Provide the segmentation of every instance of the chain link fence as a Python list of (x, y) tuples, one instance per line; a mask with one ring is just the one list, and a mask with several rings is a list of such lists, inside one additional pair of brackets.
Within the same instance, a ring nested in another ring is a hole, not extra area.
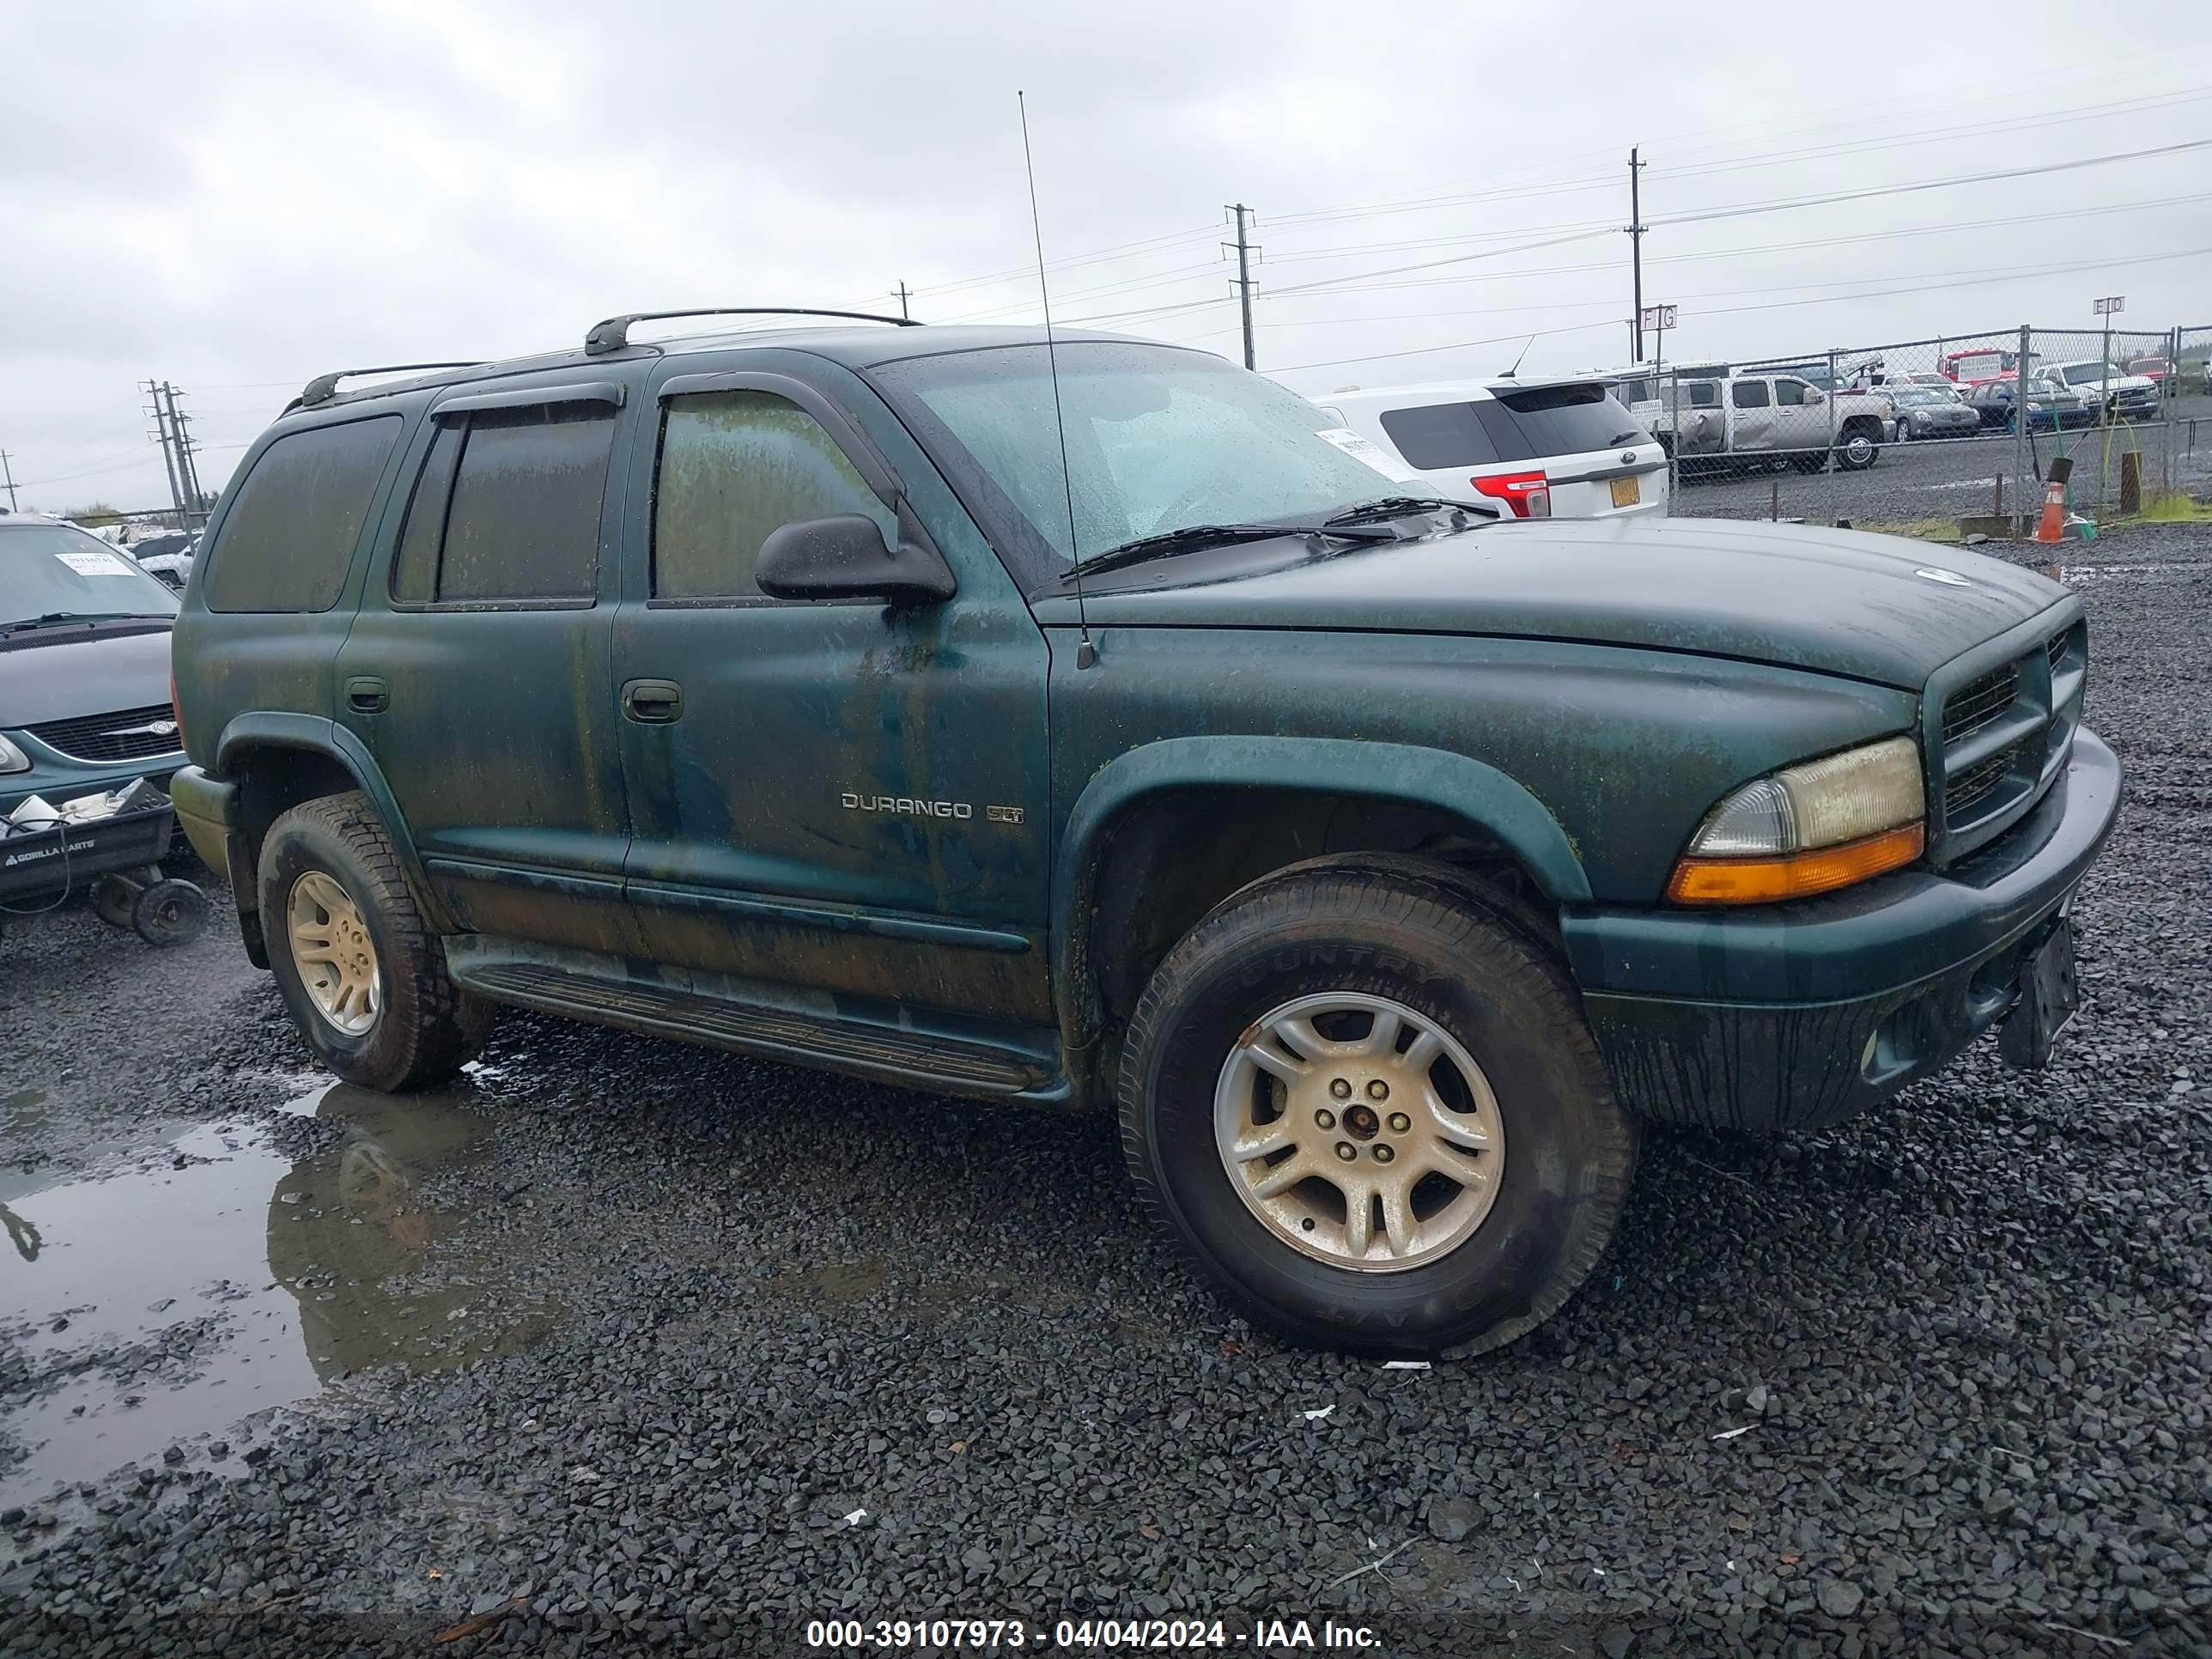
[(2168, 330), (2009, 330), (1837, 349), (1789, 358), (1669, 365), (1622, 377), (1620, 395), (1669, 451), (1674, 514), (1837, 523), (1934, 535), (1973, 531), (2007, 535), (2037, 512), (2051, 461), (2070, 458), (2069, 509), (2100, 522), (2151, 512), (2162, 496), (2212, 492), (2212, 326)]

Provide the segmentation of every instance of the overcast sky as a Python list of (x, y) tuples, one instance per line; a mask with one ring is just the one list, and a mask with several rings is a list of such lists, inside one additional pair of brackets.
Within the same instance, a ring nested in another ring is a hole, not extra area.
[(1528, 347), (1528, 370), (1620, 365), (1628, 356), (1627, 149), (1643, 147), (1646, 299), (1680, 304), (1668, 357), (1781, 355), (2036, 323), (2087, 328), (2094, 296), (2119, 292), (2136, 327), (2212, 323), (2212, 148), (1974, 185), (1671, 223), (1683, 216), (2212, 139), (2212, 32), (2201, 0), (1688, 8), (1424, 3), (806, 4), (357, 0), (347, 5), (77, 3), (0, 7), (0, 433), (25, 507), (165, 506), (167, 490), (137, 382), (164, 378), (185, 394), (210, 488), (309, 375), (349, 364), (518, 354), (574, 342), (606, 313), (694, 303), (793, 303), (895, 309), (901, 281), (925, 319), (1035, 320), (1036, 283), (1014, 89), (1026, 88), (1057, 316), (1237, 353), (1223, 204), (1256, 210), (1259, 366), (1301, 392), (1489, 374)]

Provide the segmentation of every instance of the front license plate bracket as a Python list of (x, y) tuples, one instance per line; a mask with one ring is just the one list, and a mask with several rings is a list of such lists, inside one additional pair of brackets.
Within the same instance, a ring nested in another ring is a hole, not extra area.
[(2072, 1019), (2079, 1005), (2075, 939), (2069, 917), (2062, 911), (2041, 941), (2027, 955), (2020, 975), (2018, 1000), (1999, 1031), (2000, 1056), (2007, 1064), (2020, 1069), (2041, 1070), (2048, 1065), (2057, 1039)]

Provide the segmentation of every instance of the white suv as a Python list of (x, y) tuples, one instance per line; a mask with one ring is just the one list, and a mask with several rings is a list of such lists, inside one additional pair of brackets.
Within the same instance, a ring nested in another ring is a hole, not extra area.
[(1346, 389), (1313, 400), (1330, 418), (1393, 453), (1440, 495), (1494, 507), (1503, 516), (1596, 518), (1668, 511), (1668, 471), (1665, 451), (1614, 396), (1608, 379), (1588, 376), (1561, 380), (1438, 382), (1395, 387)]

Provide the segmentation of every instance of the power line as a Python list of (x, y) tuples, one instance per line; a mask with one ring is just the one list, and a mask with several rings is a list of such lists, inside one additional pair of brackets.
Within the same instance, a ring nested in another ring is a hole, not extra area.
[[(1907, 285), (1850, 295), (1828, 295), (1805, 299), (1711, 309), (1701, 314), (1711, 316), (1729, 315), (1984, 285), (2025, 277), (2107, 270), (2212, 255), (2212, 246), (2110, 259), (2095, 259), (2033, 267), (2005, 267), (1985, 274), (1970, 275), (1954, 280)], [(1421, 356), (1527, 337), (1530, 331), (1516, 331), (1505, 336), (1282, 367), (1279, 373)], [(1538, 337), (1617, 325), (1614, 319), (1604, 319), (1592, 323), (1534, 331)], [(1593, 300), (1593, 307), (1607, 303)]]
[(1871, 187), (1815, 196), (1741, 204), (1665, 217), (1654, 222), (1656, 227), (1663, 228), (1902, 194), (2077, 170), (2122, 161), (2142, 160), (2212, 148), (2212, 138), (2189, 141), (2134, 151), (1986, 172), (1939, 179)]
[[(1647, 262), (1654, 266), (1743, 258), (1769, 252), (1808, 250), (1938, 234), (1947, 235), (1981, 229), (2036, 224), (2212, 201), (2212, 191), (1988, 219), (1776, 243), (1723, 247), (1704, 252), (1660, 256)], [(1604, 265), (1585, 263), (1480, 273), (1468, 276), (1351, 285), (1337, 289), (1326, 295), (1501, 282), (1534, 276), (1602, 273)], [(1381, 313), (1361, 317), (1262, 321), (1259, 327), (1304, 326), (1405, 318), (1482, 314), (1480, 310), (1420, 313)], [(1261, 296), (1270, 301), (1281, 297), (1278, 291)]]

